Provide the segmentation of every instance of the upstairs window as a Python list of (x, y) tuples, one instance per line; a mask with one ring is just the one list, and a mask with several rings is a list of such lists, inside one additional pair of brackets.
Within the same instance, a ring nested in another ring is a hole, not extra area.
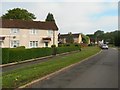
[(48, 36), (53, 36), (53, 30), (48, 30)]
[(30, 32), (30, 34), (37, 34), (37, 30), (33, 29), (31, 29)]
[(19, 29), (18, 28), (15, 28), (11, 29), (10, 33), (13, 34), (18, 34), (19, 33)]

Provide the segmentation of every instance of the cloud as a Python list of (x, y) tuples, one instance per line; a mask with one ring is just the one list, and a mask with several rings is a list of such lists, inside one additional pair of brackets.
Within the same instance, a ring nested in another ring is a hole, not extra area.
[(118, 16), (106, 16), (108, 17), (103, 17), (96, 22), (97, 24), (96, 23), (97, 26), (95, 27), (98, 27), (102, 29), (103, 30), (108, 31), (106, 32), (113, 30), (111, 31), (117, 30), (118, 26)]
[[(16, 3), (9, 3), (5, 2), (3, 6), (4, 6), (3, 12), (5, 12), (6, 9), (18, 7), (25, 8), (29, 11), (35, 14), (37, 18), (37, 20), (41, 20), (44, 21), (46, 17), (49, 12), (53, 13), (54, 16), (57, 24), (59, 28), (59, 32), (62, 33), (67, 33), (71, 31), (71, 32), (75, 33), (80, 32), (78, 33), (83, 33), (87, 34), (88, 33), (92, 33), (96, 31), (97, 29), (101, 29), (106, 31), (111, 30), (117, 29), (118, 25), (117, 24), (117, 2), (71, 2), (67, 2), (67, 0), (61, 0), (65, 2), (58, 3), (60, 2), (43, 2), (35, 3), (31, 2), (33, 3), (28, 2)], [(115, 13), (113, 17), (110, 12), (108, 15), (108, 11), (112, 10)], [(102, 0), (98, 0), (100, 1)]]
[(118, 2), (120, 0), (0, 0), (3, 2)]

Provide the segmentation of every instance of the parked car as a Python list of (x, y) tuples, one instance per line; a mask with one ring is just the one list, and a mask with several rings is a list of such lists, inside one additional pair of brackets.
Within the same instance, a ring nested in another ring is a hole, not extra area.
[(106, 44), (104, 44), (100, 46), (102, 47), (100, 48), (104, 49), (108, 49), (108, 45)]

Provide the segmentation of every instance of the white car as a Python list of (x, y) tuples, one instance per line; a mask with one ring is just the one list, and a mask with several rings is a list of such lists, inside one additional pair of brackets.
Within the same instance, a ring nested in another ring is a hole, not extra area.
[(104, 44), (100, 47), (103, 49), (108, 49), (108, 45)]

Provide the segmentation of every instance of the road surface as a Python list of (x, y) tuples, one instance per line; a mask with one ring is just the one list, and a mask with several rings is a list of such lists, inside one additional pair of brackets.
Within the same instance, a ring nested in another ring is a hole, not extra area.
[(89, 59), (88, 60), (83, 62), (78, 65), (73, 67), (66, 71), (64, 71), (52, 77), (42, 81), (40, 81), (31, 85), (29, 88), (118, 88), (118, 50), (114, 48), (109, 48), (108, 50), (104, 50), (99, 54)]

